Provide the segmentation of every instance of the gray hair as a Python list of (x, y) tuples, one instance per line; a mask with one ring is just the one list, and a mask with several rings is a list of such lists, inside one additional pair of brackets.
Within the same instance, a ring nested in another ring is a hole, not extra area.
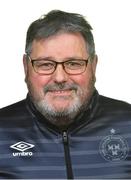
[(58, 10), (51, 10), (47, 15), (43, 16), (35, 21), (31, 23), (31, 24), (28, 29), (27, 33), (26, 42), (25, 52), (28, 54), (32, 53), (31, 52), (33, 39), (34, 40), (36, 40), (45, 39), (53, 35), (58, 34), (62, 32), (67, 32), (74, 33), (79, 32), (83, 37), (87, 45), (88, 49), (87, 49), (91, 58), (93, 58), (95, 54), (95, 45), (93, 35), (91, 31), (92, 29), (91, 25), (90, 25), (82, 15), (74, 13), (70, 13)]

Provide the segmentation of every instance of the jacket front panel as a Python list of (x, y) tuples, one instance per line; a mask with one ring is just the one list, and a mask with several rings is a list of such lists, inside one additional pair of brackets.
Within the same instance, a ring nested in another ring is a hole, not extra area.
[(2, 110), (1, 109), (0, 122), (0, 178), (3, 179), (47, 179), (55, 179), (53, 178), (60, 179), (64, 179), (67, 177), (66, 172), (65, 160), (64, 155), (64, 150), (62, 142), (62, 136), (54, 131), (50, 131), (45, 128), (41, 128), (36, 121), (38, 121), (38, 118), (32, 114), (28, 108), (25, 101), (22, 102)]
[[(130, 157), (131, 135), (129, 126), (130, 122), (129, 121), (128, 125), (124, 125), (124, 123), (120, 128), (119, 124), (114, 125), (114, 123), (108, 125), (107, 123), (107, 127), (102, 133), (102, 127), (95, 130), (97, 131), (93, 132), (91, 128), (88, 132), (79, 132), (79, 135), (75, 136), (75, 135), (70, 138), (71, 156), (74, 175), (74, 177), (81, 178), (86, 178), (90, 179), (92, 178), (96, 179), (105, 178), (105, 179), (109, 178), (113, 179), (114, 178), (131, 178), (131, 166)], [(114, 135), (114, 131), (116, 131), (115, 133)]]

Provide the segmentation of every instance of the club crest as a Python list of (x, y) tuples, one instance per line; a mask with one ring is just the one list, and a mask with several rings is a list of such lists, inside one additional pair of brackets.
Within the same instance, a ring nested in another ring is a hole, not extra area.
[(113, 128), (110, 132), (112, 133), (110, 135), (105, 137), (100, 143), (99, 149), (100, 151), (100, 153), (105, 160), (112, 161), (119, 161), (123, 160), (127, 157), (129, 148), (128, 149), (128, 145), (125, 139), (122, 137), (118, 135), (115, 135), (115, 131)]

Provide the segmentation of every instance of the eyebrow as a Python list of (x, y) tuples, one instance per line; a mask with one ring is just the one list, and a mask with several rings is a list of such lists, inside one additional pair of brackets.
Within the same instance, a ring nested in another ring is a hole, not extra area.
[(82, 59), (86, 59), (86, 58), (75, 56), (68, 57), (61, 59), (55, 58), (51, 56), (46, 56), (48, 57), (44, 57), (32, 58), (32, 60), (55, 60), (53, 61), (58, 60), (63, 60), (67, 61), (65, 60), (76, 59), (76, 60), (79, 59), (77, 60)]

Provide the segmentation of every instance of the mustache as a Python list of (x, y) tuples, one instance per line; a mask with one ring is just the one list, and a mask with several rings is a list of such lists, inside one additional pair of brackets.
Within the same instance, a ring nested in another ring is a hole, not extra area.
[(57, 83), (53, 84), (47, 85), (43, 88), (44, 92), (45, 93), (46, 93), (50, 91), (54, 91), (65, 90), (73, 90), (77, 91), (78, 87), (78, 85), (74, 84), (70, 84), (60, 83)]

